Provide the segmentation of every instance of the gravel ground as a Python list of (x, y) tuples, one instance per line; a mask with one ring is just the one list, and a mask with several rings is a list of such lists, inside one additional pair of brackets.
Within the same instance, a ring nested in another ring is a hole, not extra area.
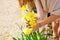
[[(11, 35), (15, 34), (15, 35), (18, 35), (18, 33), (20, 34), (21, 32), (19, 28), (18, 25), (20, 26), (20, 25), (22, 25), (23, 22), (21, 21), (21, 18), (20, 18), (22, 13), (21, 12), (20, 8), (19, 8), (19, 3), (18, 3), (18, 0), (0, 0), (0, 40), (4, 40), (8, 38), (11, 40), (10, 38), (11, 38)], [(18, 23), (16, 24), (16, 23)], [(17, 24), (19, 24), (17, 25)], [(21, 24), (20, 24), (21, 23)]]

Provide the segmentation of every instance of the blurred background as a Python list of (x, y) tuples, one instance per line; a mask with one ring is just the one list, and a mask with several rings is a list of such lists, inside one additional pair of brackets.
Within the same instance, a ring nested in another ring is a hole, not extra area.
[(21, 36), (19, 35), (21, 32), (18, 26), (19, 24), (19, 26), (23, 24), (23, 22), (22, 22), (20, 17), (21, 17), (22, 14), (20, 8), (18, 1), (19, 0), (0, 0), (0, 40), (9, 40), (7, 39), (12, 40), (11, 37), (12, 36), (17, 36), (17, 35)]

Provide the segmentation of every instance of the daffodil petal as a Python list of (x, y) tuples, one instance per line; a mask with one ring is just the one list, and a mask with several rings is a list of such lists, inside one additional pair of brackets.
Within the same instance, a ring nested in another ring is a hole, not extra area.
[(31, 33), (31, 29), (27, 28), (24, 30), (22, 31), (27, 35), (29, 35)]
[(26, 16), (24, 14), (22, 17), (23, 20), (26, 20)]
[(27, 10), (26, 6), (23, 5), (21, 8), (22, 11), (26, 11)]

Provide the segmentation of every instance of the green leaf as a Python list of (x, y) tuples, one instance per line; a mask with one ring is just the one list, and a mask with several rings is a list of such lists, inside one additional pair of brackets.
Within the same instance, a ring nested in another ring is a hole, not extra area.
[(17, 40), (14, 36), (13, 39), (13, 40)]
[(24, 34), (22, 32), (22, 40), (24, 40)]
[(37, 35), (35, 31), (33, 34), (34, 39), (37, 40)]
[(40, 32), (39, 31), (38, 29), (37, 31), (37, 38), (38, 40), (42, 40), (41, 36), (42, 38), (42, 36)]
[(21, 40), (19, 37), (18, 40)]
[(29, 40), (29, 39), (28, 35), (25, 35), (25, 40)]
[(30, 36), (30, 40), (34, 40), (34, 38), (31, 32)]

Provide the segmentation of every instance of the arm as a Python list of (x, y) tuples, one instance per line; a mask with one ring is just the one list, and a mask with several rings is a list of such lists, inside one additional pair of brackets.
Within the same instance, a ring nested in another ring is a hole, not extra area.
[(60, 17), (52, 14), (51, 16), (46, 19), (43, 20), (36, 24), (36, 25), (32, 30), (33, 32), (37, 30), (38, 29), (40, 28), (38, 27), (42, 27), (42, 26), (47, 24), (59, 18)]
[[(58, 16), (52, 14), (50, 17), (46, 18), (47, 19), (41, 20), (39, 23), (36, 24), (35, 27), (32, 29), (33, 32), (36, 31), (40, 27), (47, 24), (55, 20), (58, 18)], [(46, 12), (43, 12), (42, 7), (41, 7), (41, 4), (39, 3), (39, 0), (34, 0), (37, 9), (37, 13), (41, 13), (41, 14)], [(60, 16), (59, 16), (60, 17)]]
[(40, 20), (40, 24), (39, 22), (40, 26), (46, 25), (47, 24), (59, 18), (59, 17), (53, 14), (51, 16), (41, 21)]

